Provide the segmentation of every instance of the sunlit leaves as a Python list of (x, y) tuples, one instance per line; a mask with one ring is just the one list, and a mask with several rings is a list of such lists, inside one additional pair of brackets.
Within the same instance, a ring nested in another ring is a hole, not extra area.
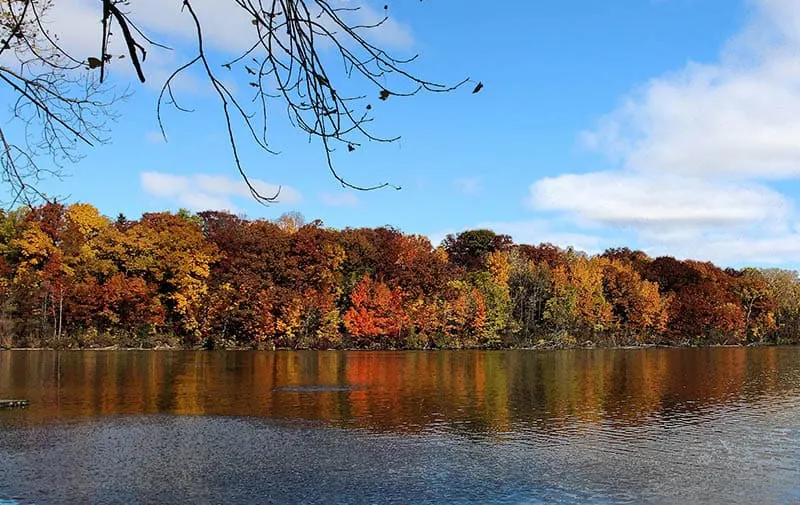
[(344, 322), (353, 343), (360, 347), (392, 346), (400, 342), (404, 331), (408, 331), (409, 324), (403, 308), (402, 295), (399, 290), (393, 290), (381, 282), (375, 281), (366, 275), (356, 286), (350, 296), (351, 308), (344, 314)]
[(246, 219), (223, 212), (147, 213), (135, 222), (121, 217), (113, 222), (89, 204), (50, 205), (0, 214), (0, 320), (19, 343), (51, 344), (66, 336), (68, 344), (154, 345), (163, 341), (198, 346), (247, 346), (267, 348), (406, 348), (597, 345), (797, 342), (800, 329), (800, 282), (796, 273), (779, 270), (723, 270), (709, 263), (665, 257), (652, 259), (642, 252), (614, 248), (596, 257), (547, 244), (514, 246), (509, 238), (484, 229), (450, 236), (436, 249), (425, 236), (405, 234), (389, 227), (334, 230), (317, 221), (306, 224), (301, 214), (285, 215), (275, 221)]

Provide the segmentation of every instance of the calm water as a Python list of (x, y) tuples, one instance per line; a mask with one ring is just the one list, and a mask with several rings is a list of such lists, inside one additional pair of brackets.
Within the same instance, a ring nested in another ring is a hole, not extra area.
[(0, 503), (438, 503), (663, 503), (800, 504), (800, 348), (714, 349), (586, 350), (550, 352), (76, 352), (0, 351), (0, 398), (30, 398), (30, 409), (0, 412)]

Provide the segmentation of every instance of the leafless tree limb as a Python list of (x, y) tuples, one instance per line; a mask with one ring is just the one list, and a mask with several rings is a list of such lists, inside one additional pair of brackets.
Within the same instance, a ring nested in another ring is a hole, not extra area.
[(15, 99), (8, 105), (9, 119), (0, 132), (0, 179), (12, 197), (10, 204), (25, 203), (46, 197), (37, 187), (43, 178), (50, 176), (61, 177), (63, 162), (74, 162), (81, 158), (79, 145), (91, 146), (106, 141), (108, 119), (113, 117), (112, 104), (124, 97), (103, 86), (85, 64), (72, 57), (60, 47), (55, 36), (46, 31), (41, 17), (52, 5), (51, 0), (0, 0), (0, 86), (4, 86)]
[[(359, 8), (341, 0), (225, 0), (225, 6), (251, 21), (254, 42), (229, 60), (218, 62), (204, 39), (204, 19), (191, 0), (175, 0), (192, 22), (195, 38), (194, 53), (164, 81), (156, 107), (157, 120), (166, 140), (162, 107), (168, 104), (185, 113), (193, 110), (177, 103), (174, 84), (181, 75), (196, 68), (209, 84), (219, 102), (234, 163), (254, 198), (262, 203), (274, 202), (280, 194), (264, 195), (252, 184), (242, 160), (238, 131), (243, 127), (247, 137), (264, 151), (275, 154), (268, 141), (268, 115), (276, 106), (285, 107), (290, 123), (321, 143), (329, 171), (342, 186), (363, 191), (394, 186), (386, 182), (370, 185), (353, 184), (336, 169), (333, 155), (339, 147), (351, 152), (366, 142), (394, 142), (400, 137), (382, 137), (369, 130), (373, 108), (370, 99), (385, 100), (413, 96), (422, 92), (449, 92), (469, 81), (445, 85), (417, 77), (410, 68), (416, 57), (397, 58), (370, 41), (369, 33), (382, 28), (389, 20), (387, 12), (375, 22), (358, 21)], [(113, 103), (126, 94), (112, 94), (105, 84), (108, 65), (113, 59), (126, 58), (141, 82), (146, 82), (145, 60), (151, 47), (167, 48), (148, 37), (136, 22), (134, 3), (127, 0), (98, 0), (100, 55), (87, 56), (71, 54), (60, 45), (58, 34), (51, 33), (43, 20), (54, 0), (0, 0), (0, 82), (19, 97), (11, 107), (13, 122), (0, 133), (0, 152), (4, 182), (20, 195), (38, 196), (26, 180), (34, 180), (48, 172), (58, 174), (60, 161), (77, 159), (79, 144), (92, 145), (106, 140), (106, 125)], [(219, 72), (235, 70), (245, 72), (252, 95), (244, 101), (233, 92)], [(43, 154), (50, 154), (55, 168), (44, 170), (35, 161)], [(110, 41), (119, 35), (125, 52), (113, 56)], [(24, 130), (22, 145), (9, 140), (11, 131)], [(345, 91), (355, 85), (367, 91), (352, 94)], [(164, 1), (165, 9), (175, 3)], [(29, 136), (38, 127), (39, 135)], [(17, 66), (5, 64), (14, 59)]]
[[(345, 187), (360, 190), (371, 190), (386, 187), (399, 187), (386, 183), (365, 186), (355, 184), (343, 177), (335, 167), (332, 156), (338, 145), (352, 151), (365, 141), (394, 142), (400, 137), (381, 137), (373, 134), (366, 126), (372, 121), (370, 113), (372, 107), (366, 95), (347, 96), (338, 92), (340, 83), (332, 77), (331, 62), (337, 54), (341, 59), (344, 71), (337, 80), (360, 78), (373, 89), (377, 99), (386, 100), (390, 97), (408, 97), (423, 91), (450, 92), (469, 81), (464, 80), (450, 87), (417, 77), (405, 68), (416, 56), (403, 59), (394, 57), (368, 40), (362, 32), (378, 29), (389, 21), (388, 14), (373, 24), (349, 23), (347, 17), (360, 9), (356, 7), (336, 6), (328, 0), (229, 0), (249, 17), (256, 32), (256, 42), (232, 59), (222, 64), (222, 68), (242, 67), (250, 78), (248, 84), (253, 90), (252, 103), (257, 105), (256, 112), (249, 112), (218, 76), (203, 42), (202, 20), (190, 0), (182, 0), (183, 9), (192, 19), (196, 29), (197, 54), (168, 78), (160, 95), (158, 109), (159, 123), (163, 129), (161, 106), (166, 97), (181, 110), (174, 98), (173, 81), (192, 66), (199, 65), (220, 100), (235, 164), (256, 199), (265, 203), (273, 201), (280, 195), (261, 195), (251, 183), (241, 161), (231, 113), (241, 121), (252, 140), (261, 148), (270, 152), (267, 131), (268, 106), (277, 98), (285, 105), (291, 124), (322, 142), (327, 166), (334, 178)], [(390, 77), (399, 77), (397, 87), (390, 87), (386, 84)]]

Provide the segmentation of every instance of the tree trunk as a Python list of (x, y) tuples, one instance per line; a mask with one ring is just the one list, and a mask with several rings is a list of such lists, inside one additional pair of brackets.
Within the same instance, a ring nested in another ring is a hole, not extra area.
[(60, 340), (62, 335), (62, 326), (63, 304), (63, 288), (61, 288), (59, 294), (59, 302), (58, 325), (58, 335), (57, 340), (61, 341)]

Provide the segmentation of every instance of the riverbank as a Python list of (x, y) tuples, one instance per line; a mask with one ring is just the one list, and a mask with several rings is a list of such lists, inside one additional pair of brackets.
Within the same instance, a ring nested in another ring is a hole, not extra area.
[(652, 258), (640, 251), (610, 249), (597, 256), (548, 244), (514, 244), (509, 237), (487, 230), (468, 230), (445, 238), (440, 246), (392, 228), (334, 229), (317, 222), (286, 228), (283, 224), (214, 212), (191, 214), (151, 213), (138, 220), (109, 221), (90, 205), (61, 206), (55, 203), (11, 212), (0, 221), (7, 231), (0, 263), (0, 347), (81, 348), (444, 349), (615, 347), (650, 345), (684, 346), (762, 343), (800, 343), (800, 279), (795, 271), (756, 268), (724, 269), (711, 263), (665, 257)]
[(725, 344), (661, 344), (645, 343), (637, 345), (611, 345), (586, 342), (587, 343), (569, 345), (543, 344), (528, 346), (498, 347), (489, 349), (476, 347), (440, 348), (348, 348), (344, 347), (332, 348), (298, 348), (267, 346), (216, 346), (212, 348), (201, 346), (164, 345), (135, 347), (115, 345), (105, 346), (70, 346), (16, 347), (0, 347), (0, 351), (153, 351), (157, 352), (162, 351), (303, 351), (307, 350), (324, 351), (434, 351), (473, 350), (529, 350), (536, 351), (580, 349), (641, 349), (662, 348), (666, 349), (697, 348), (735, 348), (758, 347), (773, 347), (798, 344), (794, 343), (773, 343)]

